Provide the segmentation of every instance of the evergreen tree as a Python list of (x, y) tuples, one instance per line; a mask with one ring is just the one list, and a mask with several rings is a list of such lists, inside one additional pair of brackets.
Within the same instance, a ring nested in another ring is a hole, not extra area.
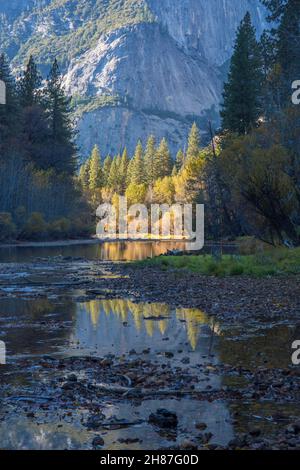
[(19, 81), (19, 87), (20, 101), (23, 108), (31, 107), (40, 103), (41, 99), (41, 89), (42, 79), (39, 73), (33, 57), (34, 56), (30, 56), (29, 60), (23, 73)]
[(200, 145), (201, 141), (200, 137), (200, 133), (196, 123), (194, 123), (191, 129), (189, 136), (188, 143), (187, 156), (186, 160), (188, 161), (194, 159), (198, 157), (200, 152)]
[(50, 131), (49, 144), (51, 150), (50, 154), (49, 167), (53, 167), (59, 172), (65, 172), (71, 175), (75, 170), (75, 163), (76, 149), (74, 143), (74, 132), (70, 117), (70, 111), (69, 107), (70, 101), (65, 94), (62, 85), (62, 79), (56, 59), (52, 66), (46, 85), (45, 94), (47, 113)]
[(143, 149), (141, 141), (139, 141), (136, 147), (134, 156), (130, 163), (128, 171), (128, 178), (127, 180), (128, 184), (132, 183), (135, 185), (139, 185), (145, 183), (145, 171), (144, 162)]
[(115, 156), (112, 160), (111, 167), (110, 165), (110, 170), (108, 180), (108, 186), (113, 192), (118, 193), (119, 185), (119, 165), (118, 156)]
[(151, 188), (157, 178), (157, 160), (156, 143), (155, 138), (152, 134), (148, 139), (145, 152), (144, 160), (146, 180), (147, 183)]
[(268, 8), (270, 12), (270, 21), (278, 25), (277, 29), (273, 29), (271, 33), (273, 37), (273, 44), (275, 52), (275, 65), (279, 66), (280, 78), (280, 100), (279, 105), (282, 107), (290, 103), (291, 89), (291, 85), (293, 81), (299, 79), (300, 73), (300, 49), (299, 45), (300, 41), (300, 4), (299, 0), (264, 0), (264, 3)]
[(129, 162), (128, 153), (126, 148), (125, 148), (122, 155), (120, 166), (120, 173), (121, 193), (124, 194), (125, 194), (127, 183), (127, 178)]
[(79, 180), (84, 191), (88, 190), (89, 188), (90, 170), (90, 160), (88, 160), (80, 166), (79, 176)]
[(102, 187), (103, 180), (102, 175), (101, 158), (99, 150), (99, 148), (95, 145), (92, 152), (90, 159), (89, 178), (89, 188), (92, 192), (93, 191)]
[(31, 56), (18, 82), (18, 91), (21, 108), (21, 113), (22, 123), (20, 137), (22, 143), (23, 153), (25, 160), (33, 163), (36, 168), (46, 170), (50, 168), (51, 154), (53, 150), (49, 141), (50, 131), (44, 102), (41, 89), (42, 80), (33, 57)]
[(175, 165), (176, 171), (178, 174), (182, 168), (184, 164), (185, 158), (185, 157), (184, 153), (182, 149), (180, 149), (177, 154), (176, 156), (176, 160)]
[(122, 192), (122, 180), (123, 180), (121, 172), (122, 159), (120, 154), (119, 153), (116, 157), (116, 173), (115, 184), (114, 188), (116, 193), (119, 194), (123, 193)]
[(242, 21), (238, 29), (233, 55), (231, 61), (230, 70), (228, 80), (224, 87), (223, 100), (224, 98), (223, 109), (221, 114), (223, 121), (222, 125), (223, 129), (243, 135), (249, 133), (250, 130), (257, 125), (260, 116), (262, 112), (262, 89), (263, 81), (262, 62), (260, 48), (256, 38), (255, 30), (252, 24), (250, 13), (248, 12)]
[(262, 94), (263, 98), (263, 108), (265, 111), (266, 117), (269, 117), (274, 111), (275, 104), (277, 100), (277, 92), (279, 85), (278, 76), (275, 72), (275, 64), (276, 60), (275, 53), (276, 50), (273, 36), (265, 30), (261, 37), (259, 46), (260, 46), (262, 62), (263, 84)]
[(108, 185), (110, 170), (112, 162), (112, 157), (109, 155), (107, 155), (103, 163), (103, 183), (104, 187), (107, 187)]
[(165, 138), (163, 138), (160, 143), (156, 153), (157, 169), (156, 177), (159, 178), (163, 178), (167, 176), (170, 176), (171, 172), (172, 172), (173, 164), (168, 144)]
[(0, 106), (0, 151), (1, 153), (5, 151), (5, 147), (10, 139), (15, 135), (18, 135), (20, 122), (20, 112), (18, 98), (16, 88), (15, 81), (11, 73), (8, 60), (5, 54), (0, 54), (0, 79), (5, 85), (5, 104)]

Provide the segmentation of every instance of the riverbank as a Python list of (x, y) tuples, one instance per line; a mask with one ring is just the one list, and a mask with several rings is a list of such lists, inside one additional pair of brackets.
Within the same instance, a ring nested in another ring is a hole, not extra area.
[(23, 263), (0, 263), (0, 305), (1, 339), (7, 343), (8, 363), (1, 368), (0, 439), (4, 448), (133, 449), (294, 449), (300, 446), (299, 420), (300, 414), (300, 369), (292, 364), (292, 343), (299, 337), (300, 313), (300, 275), (266, 277), (261, 279), (246, 276), (226, 277), (205, 276), (185, 270), (174, 269), (162, 270), (157, 266), (142, 265), (138, 270), (134, 264), (58, 256), (32, 259)]
[(257, 277), (300, 274), (300, 248), (291, 249), (281, 248), (276, 248), (256, 254), (250, 255), (224, 255), (217, 259), (211, 255), (177, 256), (162, 256), (137, 263), (135, 267), (144, 266), (153, 266), (163, 270), (175, 269), (178, 270), (185, 270), (203, 275), (223, 277), (230, 276), (238, 276), (245, 275)]
[(0, 243), (0, 249), (11, 248), (33, 248), (62, 247), (69, 246), (99, 244), (103, 242), (98, 239), (92, 238), (88, 239), (84, 238), (84, 239), (74, 239), (47, 241), (16, 241), (9, 243)]

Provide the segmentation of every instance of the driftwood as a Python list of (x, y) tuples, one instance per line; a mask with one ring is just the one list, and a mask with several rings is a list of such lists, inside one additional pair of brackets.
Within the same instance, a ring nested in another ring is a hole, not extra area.
[(100, 383), (102, 384), (96, 384), (94, 385), (97, 390), (103, 392), (109, 392), (118, 394), (124, 396), (132, 395), (141, 396), (151, 396), (155, 395), (164, 396), (173, 396), (196, 395), (202, 395), (207, 396), (211, 394), (220, 392), (220, 390), (213, 389), (204, 391), (193, 389), (180, 390), (176, 389), (157, 389), (159, 390), (151, 389), (146, 389), (130, 387), (118, 386), (107, 384)]

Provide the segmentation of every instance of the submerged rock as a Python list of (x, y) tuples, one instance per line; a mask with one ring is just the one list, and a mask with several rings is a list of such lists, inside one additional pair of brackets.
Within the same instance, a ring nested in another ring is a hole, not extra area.
[(100, 447), (104, 446), (104, 442), (105, 443), (102, 437), (101, 436), (97, 436), (93, 439), (92, 443), (93, 447)]
[(165, 409), (158, 409), (156, 413), (154, 413), (150, 414), (149, 419), (149, 423), (150, 423), (159, 427), (164, 428), (176, 428), (178, 424), (178, 419), (176, 414), (169, 411)]

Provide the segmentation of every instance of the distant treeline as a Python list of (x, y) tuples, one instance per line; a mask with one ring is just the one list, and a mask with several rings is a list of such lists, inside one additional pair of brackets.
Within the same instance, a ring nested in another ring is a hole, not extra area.
[(0, 55), (0, 79), (7, 84), (7, 105), (0, 107), (0, 232), (2, 240), (14, 234), (20, 238), (31, 238), (46, 235), (57, 236), (83, 233), (89, 229), (89, 215), (99, 203), (110, 201), (117, 205), (118, 195), (126, 195), (129, 203), (178, 203), (195, 202), (204, 203), (206, 208), (206, 236), (214, 239), (253, 235), (271, 244), (300, 245), (300, 106), (292, 102), (292, 84), (300, 78), (300, 0), (262, 0), (270, 12), (269, 19), (273, 29), (265, 32), (258, 42), (249, 12), (245, 16), (238, 29), (227, 81), (224, 88), (221, 116), (223, 129), (217, 134), (211, 129), (211, 143), (206, 147), (201, 146), (199, 130), (195, 123), (191, 130), (186, 151), (179, 150), (176, 159), (172, 159), (166, 138), (157, 143), (154, 136), (150, 136), (145, 147), (138, 141), (134, 155), (128, 155), (126, 148), (120, 156), (101, 156), (97, 145), (77, 174), (73, 126), (70, 119), (69, 102), (63, 91), (57, 61), (53, 64), (48, 79), (43, 84), (32, 57), (18, 80), (11, 75), (9, 64), (4, 55)]
[(44, 83), (31, 56), (25, 69), (17, 79), (11, 74), (9, 61), (5, 55), (0, 54), (0, 78), (6, 85), (6, 105), (0, 105), (0, 240), (15, 238), (27, 239), (49, 237), (62, 237), (83, 234), (87, 230), (83, 220), (83, 212), (86, 206), (82, 198), (76, 175), (77, 165), (73, 126), (70, 119), (69, 102), (62, 89), (61, 78), (57, 62), (53, 64), (47, 79)]

